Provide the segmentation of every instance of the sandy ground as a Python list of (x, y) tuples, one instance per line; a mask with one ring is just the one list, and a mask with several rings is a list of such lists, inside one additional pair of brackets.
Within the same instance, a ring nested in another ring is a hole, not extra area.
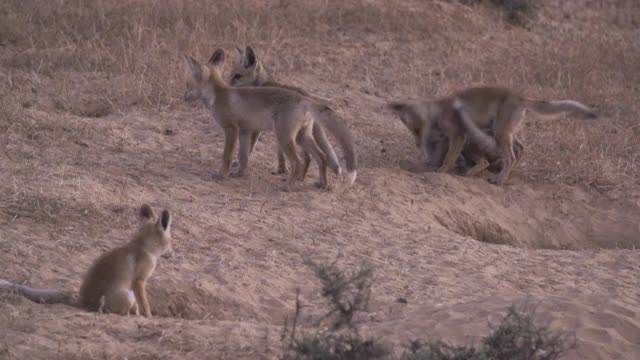
[[(36, 286), (77, 290), (83, 273), (98, 255), (129, 240), (135, 228), (137, 208), (144, 202), (172, 210), (176, 257), (160, 261), (149, 285), (153, 319), (89, 313), (63, 305), (39, 305), (7, 292), (0, 293), (0, 359), (249, 359), (277, 357), (284, 318), (294, 312), (296, 287), (301, 290), (305, 327), (321, 314), (324, 306), (313, 274), (303, 263), (304, 258), (335, 259), (346, 268), (366, 262), (376, 267), (371, 309), (361, 325), (362, 331), (401, 346), (412, 338), (438, 338), (460, 344), (476, 344), (513, 304), (536, 304), (536, 319), (556, 330), (575, 332), (578, 344), (567, 359), (640, 359), (640, 259), (636, 249), (640, 244), (638, 186), (608, 192), (580, 182), (545, 181), (531, 171), (540, 166), (536, 153), (543, 151), (539, 138), (527, 143), (529, 153), (506, 186), (497, 188), (481, 178), (407, 171), (420, 161), (408, 133), (397, 119), (381, 111), (385, 98), (366, 77), (339, 83), (341, 75), (314, 70), (279, 77), (332, 97), (356, 139), (359, 151), (359, 176), (353, 188), (332, 176), (333, 190), (320, 191), (311, 186), (317, 171), (314, 167), (300, 191), (285, 193), (276, 190), (282, 179), (272, 173), (276, 167), (274, 135), (266, 134), (250, 160), (250, 173), (246, 178), (217, 180), (212, 177), (219, 167), (224, 137), (200, 104), (176, 104), (165, 109), (147, 109), (134, 106), (110, 108), (94, 93), (79, 92), (70, 103), (59, 103), (55, 77), (43, 77), (30, 94), (27, 85), (2, 90), (7, 110), (0, 142), (0, 278)], [(352, 56), (382, 51), (392, 43), (380, 38), (361, 38), (356, 46), (346, 35), (341, 47), (323, 48), (346, 69), (358, 66)], [(5, 46), (3, 82), (34, 84), (34, 72), (10, 68), (7, 62), (19, 53)], [(70, 82), (109, 84), (117, 79), (101, 74), (60, 74)], [(496, 42), (516, 36), (535, 42), (547, 34), (544, 21), (538, 30), (494, 35)], [(463, 6), (439, 1), (435, 16), (454, 17)], [(575, 125), (575, 119), (565, 119), (563, 134), (588, 132), (589, 124)], [(524, 137), (531, 137), (531, 128), (547, 126), (550, 122), (528, 114)], [(391, 97), (413, 98), (396, 83), (386, 86)], [(488, 15), (478, 8), (469, 20), (481, 26)], [(405, 65), (394, 65), (385, 76), (400, 74)], [(425, 53), (429, 43), (416, 42)], [(609, 110), (612, 105), (603, 100), (599, 105)], [(530, 93), (544, 94), (532, 86)], [(450, 34), (468, 34), (472, 29)]]

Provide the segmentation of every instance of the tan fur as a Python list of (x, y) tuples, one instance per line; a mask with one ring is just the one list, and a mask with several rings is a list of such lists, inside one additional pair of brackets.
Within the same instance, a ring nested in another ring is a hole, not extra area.
[[(283, 88), (293, 91), (324, 104), (323, 111), (313, 124), (313, 135), (320, 148), (327, 156), (329, 165), (336, 174), (341, 174), (341, 168), (334, 150), (325, 135), (323, 127), (327, 128), (336, 138), (345, 153), (348, 173), (355, 177), (356, 163), (355, 143), (350, 133), (331, 108), (324, 103), (327, 99), (321, 98), (297, 87), (283, 84), (276, 82), (264, 66), (251, 47), (247, 46), (244, 51), (236, 47), (236, 57), (231, 72), (231, 76), (229, 81), (232, 86), (263, 86)], [(286, 163), (281, 149), (278, 149), (278, 173), (286, 173)], [(310, 157), (306, 154), (305, 159), (304, 174), (308, 166)], [(259, 137), (259, 133), (253, 137)]]
[[(486, 154), (503, 162), (501, 171), (490, 180), (497, 184), (504, 184), (517, 160), (514, 150), (514, 136), (518, 131), (525, 109), (529, 109), (548, 114), (569, 111), (586, 118), (596, 118), (595, 113), (583, 104), (572, 100), (550, 101), (537, 101), (526, 99), (505, 88), (493, 87), (477, 87), (464, 90), (443, 98), (419, 101), (412, 103), (389, 103), (388, 107), (398, 114), (403, 122), (412, 133), (418, 144), (423, 144), (422, 139), (427, 139), (432, 128), (440, 129), (446, 136), (450, 143), (442, 165), (437, 171), (442, 172), (449, 172), (462, 152), (465, 142), (465, 134), (469, 134), (471, 140)], [(463, 122), (452, 104), (457, 97), (465, 105), (464, 110), (468, 114), (467, 120), (472, 119), (470, 123)], [(493, 134), (488, 136), (487, 130)]]
[(140, 306), (144, 316), (151, 317), (151, 312), (146, 290), (146, 283), (155, 269), (159, 256), (168, 257), (172, 256), (172, 240), (170, 232), (171, 222), (171, 215), (167, 210), (163, 210), (160, 218), (156, 220), (151, 208), (145, 204), (140, 209), (141, 224), (135, 236), (128, 244), (110, 251), (100, 256), (92, 265), (84, 277), (77, 299), (71, 294), (56, 289), (37, 289), (11, 283), (5, 280), (0, 280), (0, 287), (11, 289), (33, 301), (43, 303), (63, 303), (93, 311), (107, 312), (127, 315), (133, 311), (138, 315)]
[[(464, 169), (465, 176), (473, 176), (486, 169), (497, 171), (501, 170), (502, 166), (502, 159), (492, 154), (487, 154), (474, 142), (465, 139), (462, 154), (465, 158), (458, 157), (456, 164)], [(435, 125), (431, 130), (425, 144), (421, 141), (416, 147), (423, 150), (423, 154), (425, 158), (428, 171), (433, 171), (442, 166), (448, 147), (449, 142), (447, 136)], [(514, 141), (514, 151), (519, 162), (524, 152), (524, 147), (516, 138)], [(483, 131), (490, 133), (490, 129), (483, 129)]]
[(228, 86), (222, 79), (219, 71), (224, 59), (224, 51), (218, 48), (213, 54), (207, 66), (202, 65), (194, 59), (185, 55), (188, 72), (187, 90), (183, 97), (185, 101), (201, 99), (225, 133), (225, 145), (223, 153), (223, 162), (220, 174), (223, 178), (228, 175), (231, 162), (231, 155), (237, 138), (240, 142), (239, 153), (239, 168), (235, 176), (243, 176), (247, 166), (253, 133), (274, 130), (279, 144), (292, 165), (287, 185), (283, 190), (289, 191), (303, 174), (302, 162), (298, 153), (298, 142), (304, 144), (304, 150), (311, 154), (320, 169), (320, 178), (317, 185), (321, 188), (328, 187), (326, 156), (318, 146), (312, 135), (314, 119), (322, 112), (322, 105), (295, 92), (285, 89), (266, 87), (262, 88), (254, 87), (236, 88)]

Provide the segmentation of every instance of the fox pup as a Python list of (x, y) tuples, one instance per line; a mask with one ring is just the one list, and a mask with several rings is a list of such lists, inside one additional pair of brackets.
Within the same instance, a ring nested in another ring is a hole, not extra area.
[[(496, 154), (486, 153), (478, 145), (466, 138), (465, 139), (462, 152), (463, 158), (459, 156), (456, 160), (456, 164), (464, 169), (464, 176), (473, 176), (479, 173), (485, 169), (496, 171), (500, 171), (502, 167), (502, 159)], [(421, 150), (426, 160), (427, 170), (434, 171), (438, 169), (442, 166), (449, 147), (449, 141), (445, 133), (441, 130), (437, 124), (433, 124), (426, 139), (421, 136), (417, 136), (415, 130), (409, 129), (414, 137), (416, 142), (416, 147)], [(400, 119), (406, 124), (404, 120), (406, 116), (412, 116), (412, 112), (411, 105), (403, 103), (390, 103), (386, 106), (395, 113), (399, 115)], [(518, 139), (514, 139), (514, 151), (518, 162), (524, 151), (524, 147)], [(490, 134), (492, 129), (481, 129)]]
[[(280, 147), (288, 158), (293, 167), (284, 191), (289, 191), (303, 176), (302, 162), (298, 153), (298, 142), (302, 143), (305, 149), (318, 164), (320, 174), (317, 186), (321, 188), (328, 188), (326, 155), (319, 147), (312, 134), (314, 119), (319, 118), (324, 110), (322, 105), (291, 90), (267, 87), (261, 88), (254, 87), (236, 88), (228, 86), (221, 78), (220, 68), (224, 60), (224, 50), (216, 49), (206, 66), (189, 56), (184, 56), (188, 72), (187, 88), (183, 96), (184, 101), (202, 100), (225, 133), (225, 142), (222, 168), (220, 173), (222, 177), (229, 175), (231, 156), (236, 140), (239, 139), (239, 168), (235, 176), (243, 176), (247, 166), (253, 133), (274, 130)], [(350, 186), (356, 178), (355, 167), (347, 176)]]
[[(291, 90), (322, 103), (326, 100), (311, 94), (300, 88), (276, 82), (258, 58), (252, 47), (248, 46), (244, 51), (237, 47), (235, 49), (236, 55), (229, 82), (233, 86), (265, 86), (282, 88)], [(355, 144), (349, 131), (336, 117), (332, 109), (325, 105), (323, 114), (324, 116), (316, 121), (313, 126), (313, 136), (320, 147), (328, 157), (329, 165), (336, 174), (340, 175), (341, 169), (335, 152), (327, 140), (320, 122), (336, 137), (345, 153), (348, 171), (355, 170), (356, 159)], [(278, 173), (286, 173), (286, 161), (282, 150), (278, 148)], [(260, 133), (253, 133), (252, 138), (252, 150)], [(305, 153), (305, 173), (310, 161), (309, 155)]]
[(92, 265), (84, 277), (79, 293), (79, 299), (69, 293), (54, 289), (37, 289), (11, 283), (5, 280), (0, 280), (0, 287), (11, 289), (35, 302), (44, 303), (62, 303), (83, 308), (90, 311), (106, 312), (127, 315), (133, 311), (138, 316), (140, 306), (145, 317), (151, 317), (151, 312), (146, 290), (146, 283), (154, 271), (159, 257), (171, 257), (173, 253), (172, 246), (172, 238), (170, 232), (172, 218), (169, 210), (164, 210), (157, 221), (150, 206), (145, 204), (140, 209), (139, 213), (141, 224), (135, 236), (128, 244), (112, 250), (100, 256)]
[[(449, 141), (449, 145), (443, 164), (437, 171), (448, 172), (462, 152), (465, 141), (465, 134), (469, 134), (471, 140), (479, 146), (484, 153), (499, 157), (503, 164), (501, 171), (489, 180), (496, 184), (504, 184), (513, 168), (516, 161), (513, 143), (525, 110), (529, 109), (544, 114), (553, 114), (567, 111), (584, 118), (593, 118), (597, 116), (590, 108), (574, 100), (538, 101), (524, 98), (505, 88), (485, 86), (470, 88), (439, 99), (418, 101), (410, 104), (402, 103), (392, 103), (388, 106), (394, 110), (416, 138), (416, 143), (421, 143), (420, 139), (428, 139), (431, 129), (436, 126), (444, 132)], [(464, 106), (464, 111), (469, 115), (460, 119), (458, 113), (453, 104), (455, 98), (459, 99)], [(486, 133), (485, 129), (491, 129), (492, 136)], [(464, 122), (465, 118), (472, 121)]]

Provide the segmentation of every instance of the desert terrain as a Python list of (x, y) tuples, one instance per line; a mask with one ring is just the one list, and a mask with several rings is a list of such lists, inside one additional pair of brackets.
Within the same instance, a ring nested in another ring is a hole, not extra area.
[[(540, 9), (524, 27), (508, 23), (502, 11), (487, 2), (469, 6), (457, 1), (389, 0), (211, 1), (7, 0), (0, 3), (0, 277), (20, 284), (77, 291), (84, 272), (99, 254), (127, 242), (135, 231), (140, 204), (172, 210), (175, 257), (161, 260), (148, 285), (153, 319), (92, 313), (67, 306), (36, 304), (8, 291), (0, 291), (0, 359), (270, 359), (279, 357), (284, 319), (294, 313), (297, 288), (302, 305), (302, 328), (311, 327), (325, 307), (315, 276), (304, 264), (304, 258), (337, 260), (344, 269), (367, 263), (374, 267), (375, 277), (369, 313), (361, 319), (359, 329), (400, 347), (412, 338), (435, 338), (458, 344), (476, 344), (513, 304), (536, 304), (536, 320), (555, 330), (575, 333), (576, 345), (566, 359), (640, 359), (640, 106), (640, 3), (633, 1), (542, 0)], [(319, 191), (311, 185), (318, 171), (314, 164), (299, 191), (280, 192), (274, 134), (264, 134), (252, 155), (247, 177), (218, 180), (224, 136), (201, 103), (183, 103), (185, 67), (180, 54), (187, 53), (204, 62), (218, 46), (232, 56), (233, 46), (252, 45), (277, 79), (329, 99), (355, 137), (359, 159), (358, 178), (351, 188), (332, 174), (332, 191)], [(527, 148), (506, 186), (490, 185), (484, 176), (472, 178), (423, 171), (413, 139), (398, 118), (383, 110), (386, 101), (445, 95), (471, 85), (504, 85), (534, 99), (576, 99), (596, 109), (601, 116), (593, 121), (567, 116), (541, 116), (528, 111), (519, 136)]]

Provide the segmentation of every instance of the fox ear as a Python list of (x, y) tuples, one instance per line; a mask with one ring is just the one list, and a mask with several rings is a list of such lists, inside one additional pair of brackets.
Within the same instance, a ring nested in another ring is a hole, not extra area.
[(236, 45), (234, 49), (235, 53), (235, 57), (234, 62), (235, 64), (239, 64), (243, 63), (245, 57), (243, 51), (237, 46)]
[(194, 63), (193, 65), (194, 60), (192, 57), (186, 54), (182, 54), (184, 60), (187, 67), (190, 71), (193, 71), (194, 67)]
[(139, 214), (141, 220), (149, 221), (153, 221), (155, 218), (154, 214), (151, 208), (148, 204), (143, 204), (140, 209)]
[(224, 50), (220, 48), (217, 48), (213, 53), (210, 58), (208, 62), (209, 65), (215, 65), (213, 66), (221, 65), (223, 62), (225, 57)]
[(255, 67), (257, 62), (257, 57), (252, 47), (248, 46), (247, 46), (245, 50), (244, 63), (245, 68)]
[(194, 78), (199, 79), (201, 79), (203, 75), (202, 69), (202, 65), (196, 60), (190, 56), (185, 54), (182, 55), (185, 60), (186, 65), (188, 70)]
[(165, 232), (169, 232), (171, 227), (172, 218), (170, 213), (168, 210), (164, 209), (162, 212), (160, 217), (157, 222), (157, 225), (159, 229)]

